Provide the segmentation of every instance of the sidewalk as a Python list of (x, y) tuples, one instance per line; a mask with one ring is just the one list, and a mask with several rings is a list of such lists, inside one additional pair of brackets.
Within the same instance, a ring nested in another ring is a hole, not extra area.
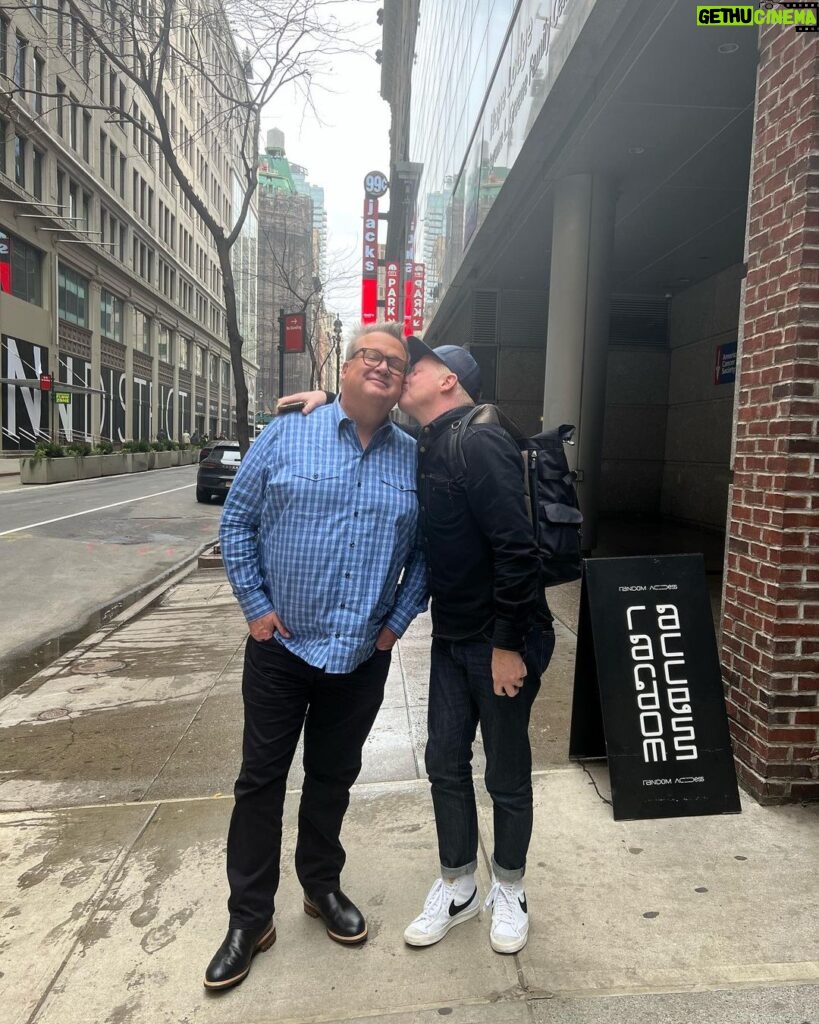
[[(532, 728), (535, 762), (535, 828), (526, 881), (532, 924), (528, 946), (516, 957), (500, 957), (489, 949), (486, 918), (470, 921), (430, 949), (411, 949), (402, 942), (403, 927), (418, 911), (436, 870), (435, 835), (423, 757), (429, 619), (418, 620), (400, 643), (345, 826), (345, 888), (369, 917), (370, 941), (352, 950), (330, 942), (320, 924), (304, 915), (292, 865), (296, 795), (288, 796), (276, 943), (239, 988), (215, 997), (204, 994), (201, 974), (226, 929), (224, 843), (241, 748), (240, 676), (245, 627), (221, 570), (201, 570), (170, 590), (157, 605), (93, 636), (0, 703), (0, 1003), (4, 1024), (121, 1024), (345, 1021), (412, 1022), (574, 1024), (714, 1021), (741, 1024), (819, 1024), (819, 901), (817, 890), (819, 807), (762, 808), (744, 796), (742, 815), (615, 823), (607, 803), (606, 767), (581, 768), (566, 761), (574, 634), (558, 622), (558, 650), (536, 704)], [(481, 792), (481, 889), (486, 893), (491, 842), (491, 806)], [(568, 586), (552, 602), (563, 621), (573, 623), (578, 590)], [(297, 791), (302, 777), (298, 754), (287, 787)]]

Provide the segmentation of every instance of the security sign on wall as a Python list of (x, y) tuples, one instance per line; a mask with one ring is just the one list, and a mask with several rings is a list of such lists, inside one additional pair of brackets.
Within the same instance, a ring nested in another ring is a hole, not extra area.
[(584, 561), (569, 756), (574, 759), (608, 757), (614, 817), (618, 820), (740, 812), (740, 807), (709, 596), (701, 554), (588, 560)]

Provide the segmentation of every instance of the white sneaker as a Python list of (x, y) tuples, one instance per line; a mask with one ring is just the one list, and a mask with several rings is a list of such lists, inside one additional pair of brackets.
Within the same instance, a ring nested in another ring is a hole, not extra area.
[(490, 943), (493, 950), (500, 953), (510, 954), (519, 951), (527, 943), (529, 926), (527, 902), (522, 880), (514, 882), (504, 882), (493, 878), (493, 884), (484, 905), (493, 907)]
[(474, 917), (479, 913), (480, 903), (473, 873), (450, 880), (443, 878), (437, 879), (427, 896), (422, 913), (407, 927), (404, 933), (405, 943), (414, 946), (426, 946), (434, 944), (441, 940), (451, 928)]

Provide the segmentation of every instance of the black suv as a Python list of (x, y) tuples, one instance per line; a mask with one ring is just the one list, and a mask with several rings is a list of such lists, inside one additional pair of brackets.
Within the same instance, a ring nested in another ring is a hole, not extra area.
[(197, 476), (196, 497), (197, 502), (206, 503), (215, 495), (225, 496), (233, 481), (241, 461), (241, 452), (237, 442), (220, 441), (213, 444), (199, 463)]

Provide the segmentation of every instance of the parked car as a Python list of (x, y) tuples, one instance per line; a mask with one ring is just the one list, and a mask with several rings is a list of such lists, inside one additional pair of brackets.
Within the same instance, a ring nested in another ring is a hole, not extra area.
[(202, 503), (208, 503), (214, 495), (225, 496), (233, 481), (241, 461), (241, 451), (237, 442), (221, 441), (213, 443), (198, 466), (196, 490), (196, 501)]

